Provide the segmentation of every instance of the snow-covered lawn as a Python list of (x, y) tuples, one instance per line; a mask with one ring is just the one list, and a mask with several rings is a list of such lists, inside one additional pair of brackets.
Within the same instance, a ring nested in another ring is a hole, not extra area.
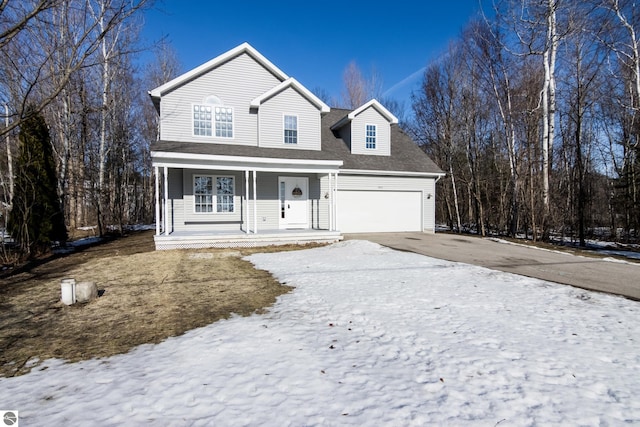
[(267, 314), (222, 321), (155, 345), (145, 345), (121, 356), (72, 364), (49, 360), (28, 375), (0, 380), (0, 409), (18, 409), (22, 425), (307, 426), (322, 425), (383, 426), (466, 425), (489, 426), (568, 425), (600, 426), (640, 423), (640, 303), (496, 271), (390, 250), (365, 241), (347, 241), (320, 249), (250, 256), (249, 260), (297, 289), (281, 298)]

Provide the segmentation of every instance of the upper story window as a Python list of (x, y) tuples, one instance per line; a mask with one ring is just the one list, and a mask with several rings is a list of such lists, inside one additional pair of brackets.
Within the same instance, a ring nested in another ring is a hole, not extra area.
[(194, 211), (197, 213), (229, 213), (234, 212), (234, 178), (227, 176), (220, 176), (196, 175), (194, 178)]
[(217, 106), (215, 108), (215, 129), (216, 137), (231, 138), (233, 137), (233, 110), (231, 107)]
[(297, 144), (298, 140), (297, 136), (298, 136), (297, 116), (293, 115), (284, 115), (284, 144)]
[(376, 125), (367, 124), (366, 127), (366, 132), (365, 147), (368, 149), (375, 149), (376, 147), (376, 142), (377, 130)]
[(193, 105), (193, 131), (194, 135), (199, 136), (212, 136), (212, 106), (208, 105)]
[(233, 138), (233, 108), (224, 106), (222, 102), (218, 97), (211, 95), (206, 98), (203, 104), (193, 104), (193, 136), (213, 136), (223, 138)]

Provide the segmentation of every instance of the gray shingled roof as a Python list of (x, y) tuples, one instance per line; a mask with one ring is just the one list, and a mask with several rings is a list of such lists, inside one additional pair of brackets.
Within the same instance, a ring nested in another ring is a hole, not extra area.
[(293, 159), (326, 160), (340, 160), (344, 161), (342, 169), (407, 172), (430, 173), (444, 173), (397, 125), (391, 125), (391, 156), (356, 155), (351, 153), (346, 143), (329, 128), (352, 111), (332, 108), (330, 113), (324, 115), (321, 122), (322, 134), (322, 151), (309, 150), (266, 148), (242, 145), (197, 143), (166, 141), (158, 141), (151, 144), (151, 151), (162, 152), (176, 152), (192, 154)]
[(326, 114), (322, 119), (322, 151), (330, 153), (333, 157), (344, 161), (342, 169), (412, 172), (429, 173), (443, 173), (441, 169), (419, 148), (409, 136), (402, 131), (398, 125), (391, 125), (391, 156), (364, 155), (352, 154), (344, 140), (332, 131), (331, 126), (349, 114), (352, 110), (332, 108), (330, 113)]

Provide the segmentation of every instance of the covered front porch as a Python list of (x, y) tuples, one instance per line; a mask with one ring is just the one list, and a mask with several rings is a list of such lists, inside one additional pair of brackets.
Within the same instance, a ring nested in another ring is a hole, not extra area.
[[(322, 160), (257, 158), (241, 158), (233, 156), (213, 156), (198, 154), (152, 152), (156, 181), (156, 232), (154, 238), (156, 249), (251, 247), (289, 244), (330, 243), (343, 239), (337, 224), (337, 194), (338, 172), (341, 161)], [(202, 212), (203, 200), (193, 187), (200, 188), (201, 177), (209, 177), (209, 183), (213, 186), (206, 212)], [(225, 180), (225, 185), (233, 184), (233, 197), (222, 198), (215, 194), (217, 179)]]

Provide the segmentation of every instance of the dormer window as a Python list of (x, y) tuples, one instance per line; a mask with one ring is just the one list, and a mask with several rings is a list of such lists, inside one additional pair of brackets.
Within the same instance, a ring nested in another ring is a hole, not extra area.
[[(193, 104), (193, 136), (213, 136), (221, 138), (233, 138), (233, 108), (224, 106), (221, 99), (213, 95), (206, 98), (202, 104)], [(213, 130), (215, 128), (215, 135)]]
[(366, 126), (366, 130), (365, 147), (368, 149), (376, 149), (376, 143), (377, 129), (376, 125), (371, 124), (367, 124)]
[(297, 120), (297, 116), (293, 115), (285, 115), (283, 120), (284, 122), (284, 144), (297, 144), (298, 140), (297, 137), (298, 133)]

